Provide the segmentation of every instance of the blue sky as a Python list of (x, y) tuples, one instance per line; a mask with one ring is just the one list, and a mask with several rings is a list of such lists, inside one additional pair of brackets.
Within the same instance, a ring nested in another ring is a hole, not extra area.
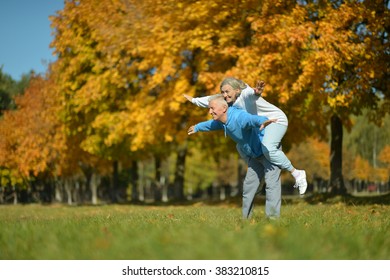
[(22, 74), (27, 73), (33, 70), (37, 73), (42, 73), (46, 72), (48, 62), (55, 61), (55, 57), (52, 55), (53, 49), (50, 49), (49, 45), (53, 39), (51, 35), (50, 21), (48, 17), (55, 14), (57, 10), (62, 10), (64, 6), (64, 0), (0, 0), (0, 67), (2, 66), (2, 72), (11, 75), (13, 79), (19, 80)]

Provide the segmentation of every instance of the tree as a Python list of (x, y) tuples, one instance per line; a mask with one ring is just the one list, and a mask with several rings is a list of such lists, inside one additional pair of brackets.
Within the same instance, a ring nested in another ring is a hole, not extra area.
[(384, 117), (381, 124), (377, 125), (369, 121), (371, 118), (372, 112), (365, 110), (361, 116), (353, 118), (352, 121), (354, 125), (354, 129), (347, 135), (346, 144), (354, 153), (369, 161), (370, 165), (375, 168), (380, 166), (379, 157), (378, 159), (379, 154), (384, 148), (387, 145), (390, 138), (390, 131), (385, 128), (390, 126), (390, 116), (388, 115)]
[(0, 165), (4, 170), (8, 170), (12, 175), (9, 182), (11, 185), (19, 184), (26, 188), (33, 179), (40, 177), (53, 178), (54, 174), (58, 173), (62, 154), (64, 153), (64, 144), (61, 131), (62, 128), (57, 116), (59, 100), (55, 94), (55, 85), (52, 80), (39, 76), (32, 76), (29, 84), (24, 93), (15, 97), (16, 110), (6, 110), (0, 124), (0, 133), (1, 137), (0, 150), (2, 155), (0, 161)]
[(0, 117), (3, 111), (10, 109), (15, 109), (14, 97), (18, 95), (23, 93), (25, 89), (28, 85), (30, 80), (31, 74), (26, 74), (22, 75), (21, 81), (14, 81), (11, 76), (3, 72), (2, 67), (0, 67)]
[(235, 71), (244, 76), (260, 76), (270, 84), (266, 91), (266, 97), (282, 107), (290, 118), (289, 132), (286, 138), (292, 142), (299, 141), (309, 135), (316, 134), (325, 138), (327, 134), (326, 125), (330, 123), (331, 133), (330, 174), (329, 191), (333, 193), (344, 193), (342, 170), (342, 126), (351, 129), (350, 114), (360, 115), (364, 107), (377, 111), (376, 117), (377, 121), (389, 112), (389, 90), (388, 77), (389, 62), (388, 39), (389, 6), (387, 1), (351, 1), (347, 2), (335, 1), (283, 1), (271, 6), (265, 1), (258, 16), (252, 15), (248, 17), (253, 31), (252, 44), (241, 50), (242, 55), (238, 58)]
[[(200, 110), (194, 110), (183, 98), (182, 93), (196, 95), (216, 88), (209, 80), (199, 81), (198, 77), (210, 68), (216, 70), (233, 63), (213, 51), (211, 44), (213, 35), (217, 41), (219, 24), (226, 21), (226, 12), (216, 22), (209, 26), (204, 22), (205, 14), (218, 14), (220, 1), (216, 3), (185, 1), (122, 1), (98, 1), (91, 0), (82, 2), (72, 1), (67, 2), (64, 10), (52, 19), (56, 35), (53, 45), (59, 57), (56, 71), (61, 72), (60, 83), (67, 104), (66, 125), (79, 142), (84, 151), (109, 159), (122, 159), (130, 153), (135, 158), (138, 152), (161, 155), (161, 150), (166, 150), (165, 155), (169, 155), (170, 150), (177, 148), (177, 173), (176, 183), (178, 196), (182, 197), (183, 180), (187, 150), (187, 140), (186, 129), (190, 122), (206, 114)], [(228, 20), (233, 30), (235, 17)], [(227, 11), (234, 5), (230, 4), (223, 9)], [(193, 24), (199, 25), (194, 31)], [(183, 14), (179, 8), (185, 8)]]
[(102, 162), (110, 162), (112, 167), (111, 194), (112, 201), (117, 201), (118, 191), (118, 161), (124, 161), (127, 157), (126, 151), (130, 151), (130, 143), (123, 126), (129, 123), (126, 111), (127, 105), (134, 91), (131, 84), (126, 81), (122, 71), (127, 73), (128, 69), (122, 69), (120, 64), (125, 58), (128, 53), (121, 53), (123, 49), (116, 48), (118, 41), (113, 41), (118, 33), (115, 27), (121, 18), (122, 4), (118, 1), (68, 1), (65, 5), (64, 10), (59, 12), (57, 16), (52, 17), (52, 26), (55, 31), (55, 38), (52, 44), (59, 58), (55, 65), (55, 72), (62, 72), (57, 82), (61, 89), (65, 103), (63, 118), (67, 135), (72, 142), (72, 146), (77, 147), (85, 155), (83, 164), (97, 164), (96, 160), (100, 158)]
[(11, 94), (12, 86), (13, 88), (15, 82), (12, 80), (11, 76), (8, 75), (4, 73), (3, 74), (2, 67), (0, 69), (0, 117), (3, 113), (3, 111), (11, 107), (11, 100), (12, 102)]

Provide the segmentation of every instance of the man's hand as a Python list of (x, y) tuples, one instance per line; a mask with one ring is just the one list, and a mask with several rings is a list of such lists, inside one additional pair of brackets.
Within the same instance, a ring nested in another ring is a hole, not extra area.
[(186, 94), (183, 94), (183, 95), (188, 101), (192, 102), (193, 97), (190, 96)]
[(264, 122), (263, 123), (260, 127), (260, 130), (264, 129), (265, 127), (272, 123), (276, 122), (278, 120), (276, 119), (269, 119), (271, 120), (267, 120)]
[(265, 87), (265, 85), (266, 85), (264, 81), (257, 81), (256, 87), (254, 89), (256, 95), (261, 96)]
[(187, 132), (189, 136), (190, 135), (196, 133), (195, 130), (195, 125), (194, 125), (190, 127)]

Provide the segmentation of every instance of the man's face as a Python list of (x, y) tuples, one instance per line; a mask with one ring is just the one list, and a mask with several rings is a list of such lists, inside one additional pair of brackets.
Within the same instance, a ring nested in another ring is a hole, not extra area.
[(209, 112), (214, 120), (218, 121), (222, 121), (223, 117), (224, 117), (227, 110), (226, 106), (218, 102), (219, 101), (212, 100), (209, 104)]
[(238, 93), (239, 95), (239, 90), (235, 90), (229, 85), (224, 85), (221, 89), (221, 93), (228, 104), (231, 105), (236, 101), (237, 97)]

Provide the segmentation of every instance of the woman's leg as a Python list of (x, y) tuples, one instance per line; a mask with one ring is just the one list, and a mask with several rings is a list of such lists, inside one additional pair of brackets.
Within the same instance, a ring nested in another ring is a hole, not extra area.
[(276, 165), (280, 167), (281, 169), (288, 170), (296, 180), (296, 184), (293, 186), (299, 188), (299, 193), (304, 194), (307, 188), (306, 173), (304, 170), (298, 170), (294, 168), (290, 161), (284, 153), (281, 148), (281, 141), (287, 130), (287, 126), (281, 125), (276, 123), (272, 123), (265, 128), (264, 136), (262, 142), (262, 150), (264, 155), (271, 163)]
[(294, 169), (290, 161), (281, 149), (281, 141), (287, 130), (287, 126), (281, 125), (276, 123), (272, 123), (265, 128), (264, 135), (262, 142), (262, 150), (264, 155), (271, 163), (276, 165), (285, 170), (292, 172)]

